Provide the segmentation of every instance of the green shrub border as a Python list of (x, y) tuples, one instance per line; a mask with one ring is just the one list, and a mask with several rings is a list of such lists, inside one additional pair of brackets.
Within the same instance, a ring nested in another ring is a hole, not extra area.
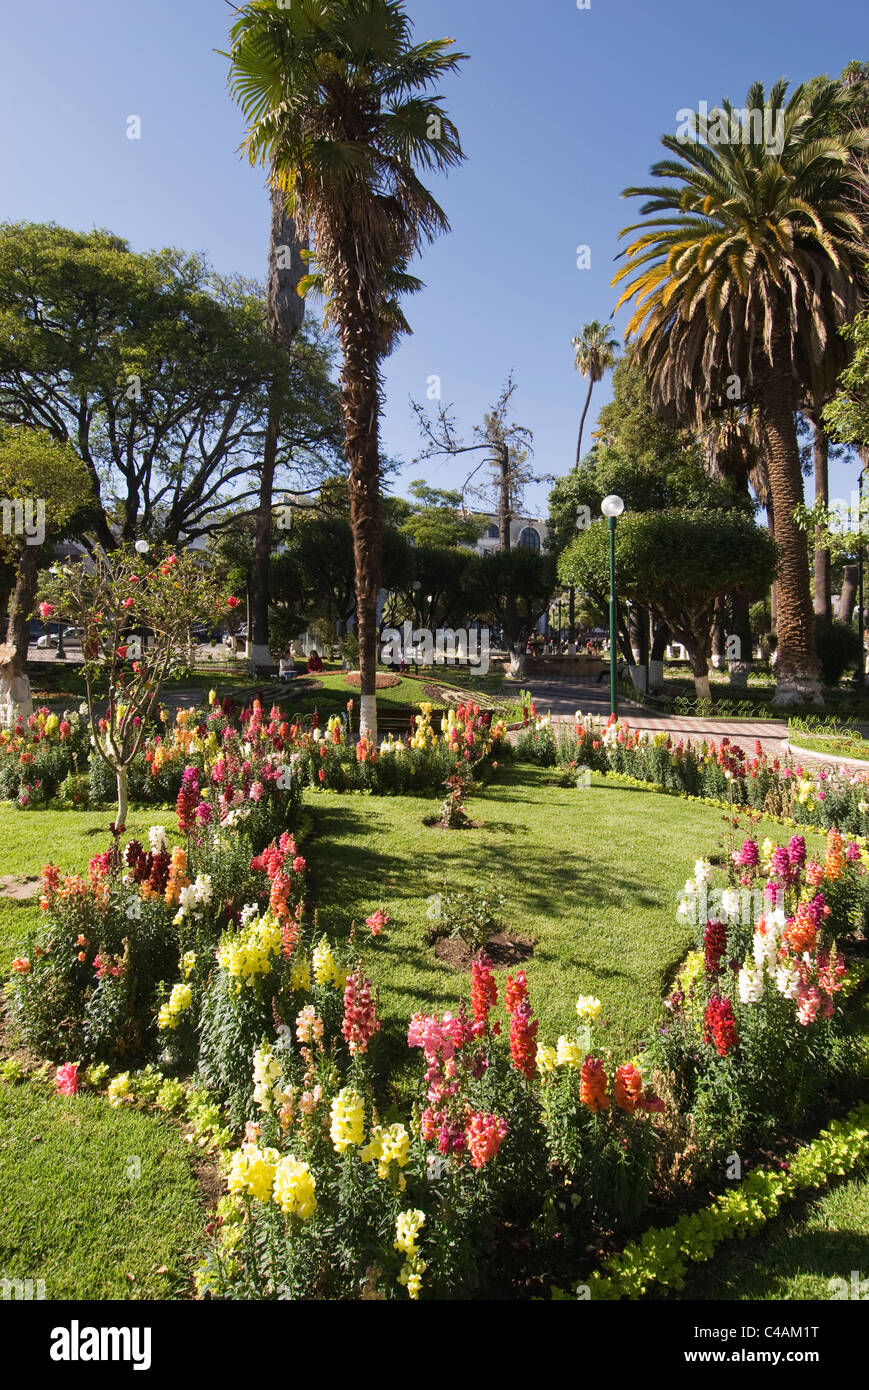
[[(705, 1209), (685, 1216), (669, 1227), (653, 1228), (605, 1262), (602, 1271), (595, 1271), (587, 1284), (578, 1286), (585, 1296), (595, 1300), (639, 1299), (654, 1285), (662, 1289), (682, 1290), (689, 1265), (709, 1260), (719, 1244), (730, 1238), (752, 1234), (777, 1215), (783, 1203), (795, 1198), (803, 1191), (823, 1187), (832, 1177), (845, 1176), (869, 1161), (869, 1104), (863, 1103), (842, 1120), (835, 1121), (779, 1169), (755, 1169), (731, 1191), (719, 1196)], [(553, 1290), (555, 1298), (565, 1296)]]

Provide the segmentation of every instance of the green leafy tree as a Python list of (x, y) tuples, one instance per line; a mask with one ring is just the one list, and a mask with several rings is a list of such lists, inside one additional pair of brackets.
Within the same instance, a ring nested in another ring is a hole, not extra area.
[(869, 311), (863, 310), (850, 325), (844, 326), (841, 331), (853, 348), (851, 360), (840, 376), (837, 392), (824, 411), (823, 418), (832, 435), (842, 443), (855, 445), (864, 450), (869, 449)]
[(509, 551), (499, 551), (487, 556), (475, 557), (476, 581), (480, 595), (479, 617), (492, 619), (501, 629), (510, 654), (511, 675), (520, 676), (524, 670), (526, 644), (540, 618), (546, 613), (557, 582), (556, 561), (554, 555), (537, 553), (520, 547)]
[(268, 329), (264, 295), (252, 282), (216, 276), (203, 259), (172, 250), (136, 255), (121, 238), (102, 231), (79, 233), (52, 225), (8, 224), (0, 227), (0, 420), (43, 430), (72, 447), (88, 470), (94, 507), (90, 527), (103, 549), (144, 536), (176, 543), (212, 533), (243, 512), (253, 515), (258, 505), (268, 419), (278, 420), (277, 477), (289, 483), (342, 466), (337, 450), (338, 407), (328, 346), (314, 333), (299, 341), (290, 357), (275, 343)]
[[(666, 512), (624, 513), (615, 527), (616, 588), (628, 600), (652, 607), (689, 652), (698, 698), (710, 699), (709, 672), (712, 627), (718, 601), (726, 594), (739, 593), (750, 599), (760, 596), (773, 579), (776, 563), (776, 547), (768, 532), (758, 527), (751, 518), (736, 511), (696, 511), (675, 508)], [(562, 581), (601, 592), (609, 589), (609, 526), (602, 519), (580, 534), (562, 554), (558, 569)]]
[(412, 539), (416, 545), (427, 545), (437, 547), (472, 546), (484, 533), (488, 525), (488, 517), (463, 510), (461, 492), (432, 488), (423, 480), (416, 480), (410, 483), (409, 491), (413, 499), (407, 518), (400, 526), (401, 531)]

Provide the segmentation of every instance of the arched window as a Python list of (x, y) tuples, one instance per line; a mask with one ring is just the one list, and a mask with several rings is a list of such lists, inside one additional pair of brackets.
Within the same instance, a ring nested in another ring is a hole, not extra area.
[(485, 538), (491, 540), (498, 540), (500, 536), (500, 531), (497, 524), (490, 524), (485, 534)]
[(518, 542), (519, 546), (532, 551), (539, 552), (541, 548), (541, 542), (539, 534), (533, 527), (525, 527), (519, 535)]

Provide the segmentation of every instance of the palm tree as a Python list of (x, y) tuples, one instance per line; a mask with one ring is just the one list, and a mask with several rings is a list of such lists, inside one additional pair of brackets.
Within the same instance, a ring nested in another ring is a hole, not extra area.
[(575, 350), (575, 366), (582, 376), (589, 378), (589, 387), (580, 422), (576, 458), (576, 467), (580, 462), (583, 431), (594, 385), (601, 381), (606, 371), (615, 365), (617, 358), (617, 342), (609, 325), (604, 326), (597, 321), (592, 321), (583, 327), (581, 334), (572, 338), (571, 343)]
[(466, 55), (450, 52), (452, 39), (412, 44), (410, 23), (399, 0), (287, 0), (279, 9), (272, 0), (254, 0), (239, 9), (232, 30), (230, 88), (249, 122), (243, 148), (252, 163), (267, 166), (272, 184), (283, 191), (300, 235), (309, 237), (315, 270), (299, 283), (300, 294), (316, 288), (326, 296), (328, 317), (336, 325), (343, 358), (341, 388), (355, 561), (361, 688), (360, 728), (376, 738), (377, 598), (380, 580), (380, 478), (379, 421), (382, 397), (381, 364), (407, 326), (397, 295), (422, 288), (406, 267), (421, 245), (448, 229), (446, 214), (418, 178), (417, 169), (444, 171), (464, 159), (456, 129), (443, 112), (442, 99), (427, 92), (443, 75), (456, 69)]
[[(603, 326), (597, 321), (592, 321), (583, 327), (581, 334), (572, 338), (571, 343), (575, 350), (575, 365), (580, 374), (589, 378), (589, 387), (580, 421), (575, 468), (580, 464), (583, 431), (594, 385), (602, 379), (605, 372), (616, 364), (617, 356), (617, 343), (609, 326)], [(573, 654), (575, 647), (575, 586), (570, 586), (568, 594), (568, 653)]]
[(793, 517), (804, 496), (796, 424), (800, 359), (822, 360), (840, 326), (855, 313), (865, 282), (867, 228), (854, 209), (855, 153), (866, 149), (869, 135), (862, 125), (831, 134), (831, 117), (848, 109), (851, 97), (835, 83), (812, 97), (800, 86), (785, 103), (787, 84), (780, 80), (766, 95), (760, 83), (749, 90), (746, 111), (763, 113), (765, 138), (739, 138), (760, 133), (725, 100), (711, 130), (694, 114), (689, 130), (661, 141), (676, 158), (659, 161), (651, 172), (669, 183), (624, 191), (649, 198), (640, 211), (650, 219), (624, 229), (633, 238), (623, 254), (628, 261), (612, 283), (632, 277), (618, 302), (637, 301), (625, 335), (648, 372), (656, 401), (704, 418), (737, 387), (743, 403), (756, 409), (779, 546), (777, 704), (822, 700), (816, 653), (806, 542)]

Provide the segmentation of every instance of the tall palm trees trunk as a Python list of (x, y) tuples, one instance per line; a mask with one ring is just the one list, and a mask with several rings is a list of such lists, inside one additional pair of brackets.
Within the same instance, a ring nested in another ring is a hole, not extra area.
[(341, 401), (349, 469), (350, 520), (353, 534), (360, 672), (360, 734), (377, 740), (376, 674), (378, 645), (377, 601), (380, 584), (381, 547), (379, 417), (381, 403), (380, 356), (380, 336), (376, 312), (365, 311), (362, 287), (357, 274), (350, 270), (351, 256), (344, 257), (348, 270), (340, 292), (340, 314), (343, 369), (341, 380)]
[[(304, 243), (299, 239), (295, 221), (287, 212), (285, 193), (279, 188), (271, 186), (271, 223), (266, 306), (270, 331), (279, 345), (289, 352), (304, 319), (304, 300), (297, 294), (297, 286), (307, 270), (299, 252)], [(273, 493), (278, 451), (280, 402), (273, 390), (270, 398), (260, 482), (253, 559), (250, 578), (250, 616), (248, 652), (254, 666), (265, 666), (271, 663), (269, 640), (269, 569), (271, 553)]]
[[(830, 557), (830, 551), (819, 544), (820, 531), (816, 529), (814, 556), (814, 611), (816, 615), (831, 618)], [(823, 426), (818, 419), (813, 418), (813, 456), (815, 495), (815, 502), (826, 507), (829, 500), (828, 475), (828, 438)]]
[(814, 638), (814, 616), (810, 586), (806, 540), (793, 518), (795, 510), (804, 501), (795, 420), (795, 395), (793, 381), (787, 369), (766, 364), (760, 368), (758, 412), (775, 518), (775, 537), (780, 553), (776, 605), (777, 653), (775, 706), (805, 703), (823, 703)]
[(581, 449), (584, 425), (590, 403), (593, 388), (595, 383), (594, 378), (594, 374), (592, 374), (589, 382), (589, 386), (585, 403), (580, 422), (578, 437), (576, 460), (576, 466), (579, 466), (581, 458)]

